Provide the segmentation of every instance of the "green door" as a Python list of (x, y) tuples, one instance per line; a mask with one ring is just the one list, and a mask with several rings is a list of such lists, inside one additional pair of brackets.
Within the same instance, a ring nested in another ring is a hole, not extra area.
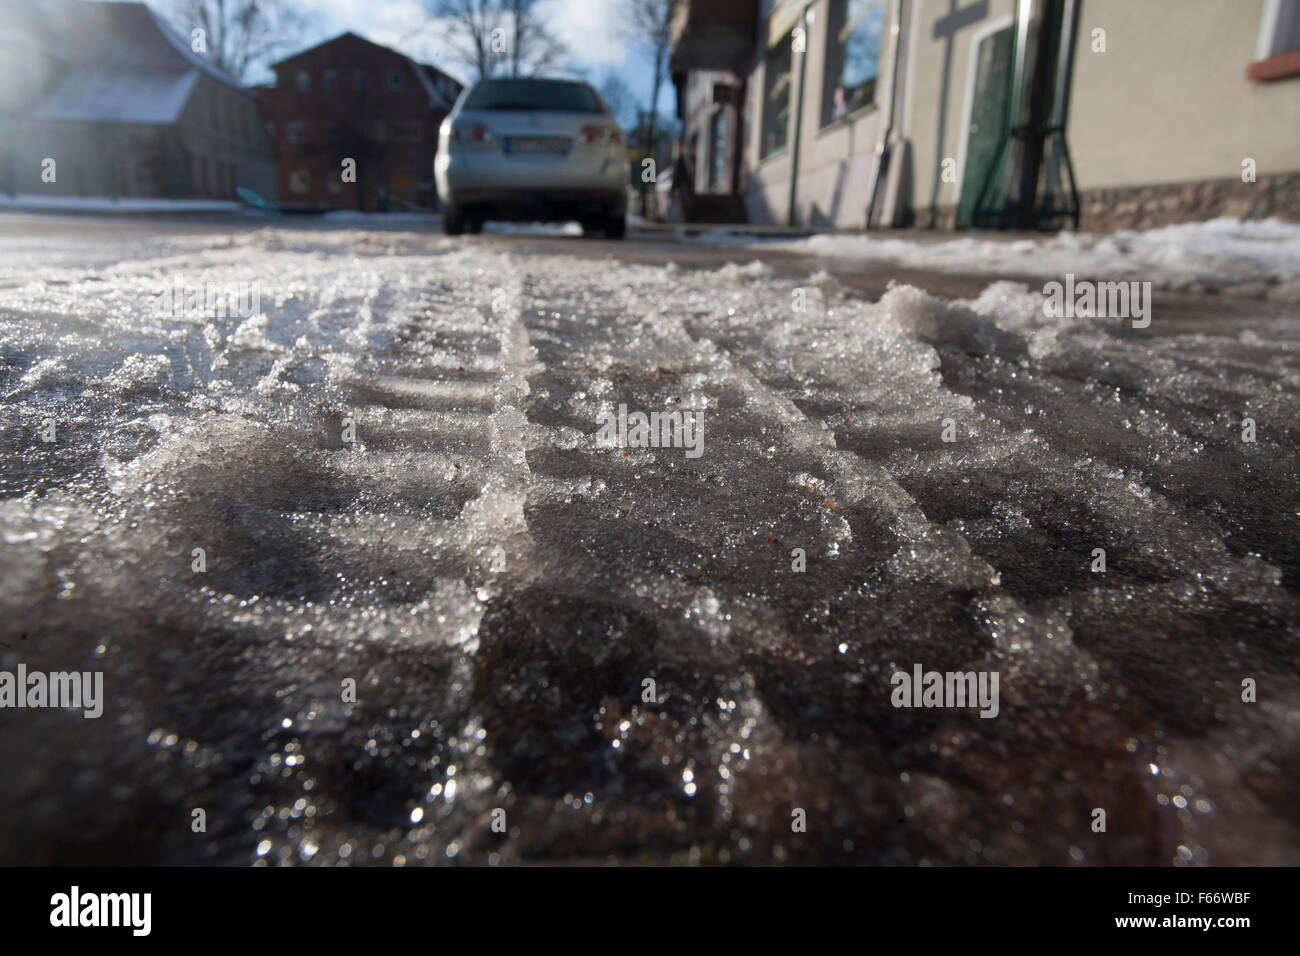
[[(1014, 49), (1014, 27), (1008, 26), (984, 38), (978, 46), (975, 82), (967, 141), (965, 168), (957, 218), (958, 226), (964, 228), (972, 225), (977, 201), (997, 158), (999, 146), (1003, 139)], [(990, 199), (994, 194), (997, 184), (990, 186)]]

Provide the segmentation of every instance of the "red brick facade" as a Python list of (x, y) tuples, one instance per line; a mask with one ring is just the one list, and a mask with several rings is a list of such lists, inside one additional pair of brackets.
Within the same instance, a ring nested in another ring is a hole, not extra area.
[[(277, 84), (261, 91), (262, 112), (279, 162), (279, 194), (282, 205), (372, 211), (430, 207), (436, 204), (433, 173), (438, 127), (462, 89), (459, 83), (432, 67), (421, 65), (402, 54), (349, 33), (274, 64)], [(355, 182), (345, 181), (345, 163), (355, 159)]]

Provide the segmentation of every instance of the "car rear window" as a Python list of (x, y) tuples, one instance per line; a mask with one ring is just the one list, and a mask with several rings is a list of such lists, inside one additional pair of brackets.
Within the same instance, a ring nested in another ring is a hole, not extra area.
[(475, 86), (469, 93), (464, 108), (468, 110), (527, 110), (596, 113), (603, 112), (600, 100), (591, 88), (582, 84), (559, 81), (513, 79), (485, 81)]

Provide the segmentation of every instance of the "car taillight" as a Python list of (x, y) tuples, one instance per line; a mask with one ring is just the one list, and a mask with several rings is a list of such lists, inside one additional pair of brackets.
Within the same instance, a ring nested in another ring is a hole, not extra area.
[(581, 130), (580, 137), (585, 143), (613, 143), (617, 144), (623, 141), (622, 133), (617, 126), (610, 126), (588, 125)]
[(477, 123), (471, 126), (462, 123), (452, 125), (451, 129), (452, 139), (459, 143), (482, 145), (490, 145), (493, 140), (493, 133), (484, 123)]

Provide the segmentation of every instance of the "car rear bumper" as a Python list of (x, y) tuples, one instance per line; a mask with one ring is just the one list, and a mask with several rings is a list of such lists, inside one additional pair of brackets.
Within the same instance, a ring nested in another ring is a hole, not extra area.
[(444, 204), (462, 208), (491, 209), (495, 218), (525, 220), (564, 218), (577, 219), (626, 214), (627, 163), (622, 157), (594, 156), (575, 163), (573, 156), (561, 163), (473, 153), (462, 155), (440, 154), (435, 164), (435, 175), (440, 199)]
[(625, 189), (481, 189), (471, 187), (455, 191), (453, 204), (462, 211), (471, 212), (479, 218), (505, 221), (590, 220), (625, 214), (627, 199)]

